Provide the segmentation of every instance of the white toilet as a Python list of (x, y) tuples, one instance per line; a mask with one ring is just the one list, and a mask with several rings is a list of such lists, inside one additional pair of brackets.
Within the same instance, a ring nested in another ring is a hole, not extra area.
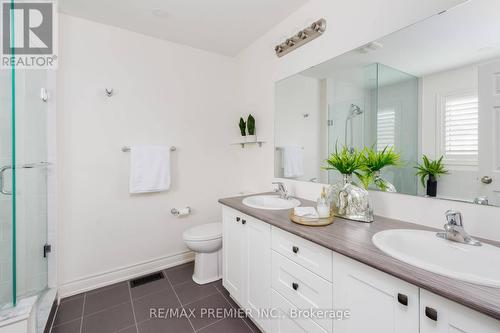
[(183, 238), (188, 248), (194, 252), (195, 252), (195, 265), (193, 277), (193, 281), (199, 284), (204, 284), (212, 282), (222, 278), (222, 223), (211, 223), (198, 226), (186, 230), (183, 234)]

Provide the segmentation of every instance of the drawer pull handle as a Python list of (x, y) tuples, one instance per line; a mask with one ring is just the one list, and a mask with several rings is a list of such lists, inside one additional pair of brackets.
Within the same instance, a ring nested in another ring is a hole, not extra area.
[(240, 217), (236, 217), (236, 221), (239, 222), (240, 222), (241, 218), (240, 220)]
[(398, 293), (398, 302), (401, 304), (405, 306), (408, 306), (408, 296), (400, 293)]
[(243, 225), (245, 225), (247, 221), (243, 219), (242, 222)]
[(293, 246), (292, 249), (293, 253), (297, 254), (299, 250), (300, 249), (296, 246)]
[(437, 321), (438, 317), (437, 310), (434, 309), (429, 307), (426, 307), (425, 310), (425, 315), (430, 319), (434, 321)]
[(294, 283), (296, 282), (292, 283), (292, 288), (295, 290), (297, 290), (299, 286), (298, 283)]

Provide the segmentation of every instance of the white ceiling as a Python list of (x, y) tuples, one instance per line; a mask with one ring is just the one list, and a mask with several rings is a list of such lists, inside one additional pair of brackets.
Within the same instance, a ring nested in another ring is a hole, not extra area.
[(365, 54), (355, 50), (338, 57), (305, 71), (304, 75), (322, 78), (335, 76), (349, 68), (358, 68), (375, 63), (379, 63), (389, 66), (418, 77), (471, 64), (482, 62), (493, 58), (500, 57), (500, 21), (498, 17), (500, 10), (500, 0), (473, 0), (451, 9), (445, 13), (437, 15), (380, 39), (376, 42), (382, 43), (383, 47)]
[(67, 14), (123, 28), (174, 42), (225, 55), (234, 56), (308, 1), (309, 0), (59, 0), (60, 11)]

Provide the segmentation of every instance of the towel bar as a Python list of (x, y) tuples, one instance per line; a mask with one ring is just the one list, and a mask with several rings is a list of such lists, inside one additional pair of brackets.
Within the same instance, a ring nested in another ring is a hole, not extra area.
[[(129, 146), (125, 146), (121, 148), (122, 152), (129, 152), (131, 151), (131, 147)], [(170, 149), (171, 153), (172, 152), (176, 151), (177, 148), (175, 146), (171, 146)]]

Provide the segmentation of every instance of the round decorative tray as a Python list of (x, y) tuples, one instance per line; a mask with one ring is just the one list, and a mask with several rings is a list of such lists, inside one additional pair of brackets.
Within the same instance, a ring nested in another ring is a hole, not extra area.
[(293, 211), (290, 216), (291, 221), (298, 224), (308, 226), (324, 226), (332, 224), (334, 220), (334, 216), (333, 215), (329, 217), (325, 218), (318, 218), (300, 217), (293, 214)]

